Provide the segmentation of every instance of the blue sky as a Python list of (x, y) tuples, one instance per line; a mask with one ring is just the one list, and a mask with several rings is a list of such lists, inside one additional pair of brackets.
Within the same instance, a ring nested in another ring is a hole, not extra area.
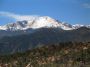
[(21, 16), (34, 15), (45, 16), (49, 16), (56, 19), (60, 21), (66, 22), (72, 24), (86, 24), (84, 25), (90, 24), (90, 0), (0, 0), (0, 25), (3, 25), (8, 23), (15, 22), (16, 20), (16, 19), (9, 16), (1, 15), (2, 11), (3, 13), (7, 13), (8, 11), (9, 15), (11, 13), (12, 15), (12, 12), (15, 16), (15, 14)]

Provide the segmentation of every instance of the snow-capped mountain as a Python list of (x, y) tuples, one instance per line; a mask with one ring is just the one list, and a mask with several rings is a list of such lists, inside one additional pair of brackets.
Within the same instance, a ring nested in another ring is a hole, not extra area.
[[(47, 28), (51, 27), (60, 28), (64, 30), (71, 30), (79, 28), (84, 26), (85, 25), (78, 25), (80, 24), (72, 25), (71, 25), (67, 23), (60, 22), (47, 16), (42, 16), (44, 17), (34, 17), (34, 18), (27, 21), (28, 20), (22, 21), (17, 21), (16, 23), (12, 23), (2, 26), (0, 26), (0, 30), (7, 30), (14, 31), (21, 30), (25, 30), (31, 28), (33, 29), (42, 28), (44, 27)], [(84, 27), (86, 27), (90, 28), (90, 25), (86, 26)]]
[(33, 20), (23, 21), (17, 21), (16, 23), (12, 23), (2, 26), (0, 26), (0, 29), (3, 30), (13, 30), (11, 31), (18, 30), (25, 30), (31, 28), (35, 29), (45, 27), (59, 27), (65, 30), (69, 30), (73, 28), (70, 26), (70, 28), (67, 24), (59, 22), (47, 16), (45, 16), (43, 17), (34, 18)]
[(84, 26), (86, 25), (78, 25), (80, 24), (73, 25), (67, 24), (69, 23), (60, 22), (47, 16), (43, 16), (45, 17), (36, 17), (32, 19), (23, 21), (17, 21), (16, 23), (12, 23), (2, 26), (0, 26), (0, 54), (11, 54), (13, 53), (26, 51), (30, 49), (35, 48), (39, 46), (41, 45), (39, 44), (49, 44), (47, 45), (55, 43), (64, 42), (64, 43), (67, 42), (90, 42), (90, 25)]

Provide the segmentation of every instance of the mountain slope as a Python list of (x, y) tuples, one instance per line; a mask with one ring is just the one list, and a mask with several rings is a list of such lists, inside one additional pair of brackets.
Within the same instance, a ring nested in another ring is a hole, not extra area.
[(38, 31), (31, 34), (27, 34), (15, 36), (8, 37), (4, 37), (0, 39), (0, 46), (1, 50), (0, 48), (0, 54), (5, 54), (19, 52), (23, 52), (30, 49), (45, 45), (46, 44), (52, 44), (62, 42), (70, 42), (68, 41), (75, 42), (89, 42), (90, 40), (90, 29), (85, 27), (84, 27), (77, 29), (73, 30), (69, 30), (65, 31), (61, 29), (61, 30), (57, 28), (46, 28), (38, 29)]

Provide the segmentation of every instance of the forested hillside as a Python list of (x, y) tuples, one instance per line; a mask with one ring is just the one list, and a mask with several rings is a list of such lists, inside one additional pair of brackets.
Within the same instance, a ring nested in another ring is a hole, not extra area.
[(17, 53), (10, 55), (5, 55), (7, 56), (3, 55), (5, 56), (0, 56), (0, 66), (3, 67), (90, 67), (90, 42), (82, 42), (84, 43), (80, 42), (66, 42), (64, 43), (50, 44), (47, 46), (43, 45), (45, 46), (40, 46), (37, 48), (35, 48), (31, 50), (21, 53)]

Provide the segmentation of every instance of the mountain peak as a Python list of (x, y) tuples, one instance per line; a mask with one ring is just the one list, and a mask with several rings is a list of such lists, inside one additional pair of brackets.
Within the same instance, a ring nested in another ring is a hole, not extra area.
[[(37, 17), (31, 17), (30, 20), (17, 21), (16, 23), (12, 23), (2, 26), (0, 26), (0, 30), (7, 30), (14, 31), (21, 30), (25, 30), (30, 28), (34, 29), (46, 27), (45, 28), (47, 27), (48, 28), (52, 27), (59, 28), (60, 28), (64, 30), (71, 30), (79, 28), (84, 26), (85, 25), (78, 25), (80, 24), (73, 25), (67, 24), (69, 23), (60, 22), (48, 16), (41, 16)], [(84, 27), (86, 27), (90, 28), (90, 25), (86, 26)]]

